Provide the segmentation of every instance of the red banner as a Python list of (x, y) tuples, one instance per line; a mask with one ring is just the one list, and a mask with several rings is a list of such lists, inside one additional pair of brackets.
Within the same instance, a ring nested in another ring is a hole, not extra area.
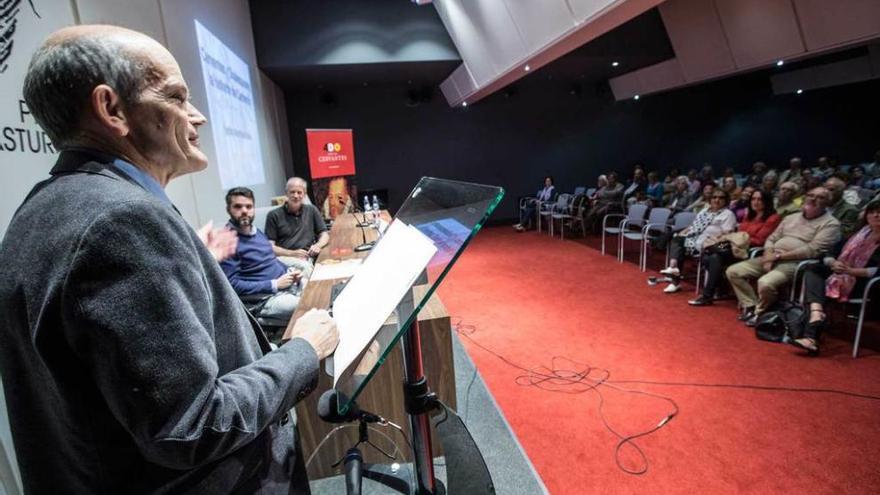
[(332, 130), (306, 129), (307, 139), (307, 144), (312, 180), (328, 177), (355, 175), (355, 167), (352, 130)]

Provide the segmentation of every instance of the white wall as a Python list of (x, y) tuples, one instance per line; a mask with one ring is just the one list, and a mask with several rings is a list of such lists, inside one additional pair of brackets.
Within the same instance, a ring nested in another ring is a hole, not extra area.
[[(211, 124), (193, 21), (198, 20), (251, 67), (255, 104), (266, 176), (265, 184), (248, 186), (255, 190), (258, 206), (268, 206), (270, 197), (284, 194), (285, 166), (292, 161), (283, 92), (257, 69), (255, 50), (247, 0), (42, 0), (35, 3), (42, 20), (30, 12), (28, 2), (23, 2), (17, 20), (17, 34), (8, 70), (0, 76), (0, 127), (21, 128), (37, 133), (40, 129), (28, 116), (21, 122), (18, 106), (23, 79), (30, 56), (41, 41), (51, 32), (62, 26), (77, 23), (106, 23), (126, 26), (146, 33), (165, 44), (177, 59), (190, 88), (193, 102), (206, 116), (209, 122), (200, 133), (201, 146), (212, 163), (215, 157), (213, 137), (209, 128)], [(47, 177), (57, 154), (7, 150), (0, 128), (0, 205), (0, 235), (4, 235), (12, 214), (35, 183)], [(169, 196), (189, 223), (196, 227), (210, 220), (221, 223), (226, 221), (224, 194), (217, 169), (210, 166), (206, 171), (176, 179), (166, 188)], [(13, 450), (6, 413), (5, 399), (0, 393), (0, 446), (11, 454)], [(0, 469), (0, 495), (4, 484), (11, 481), (20, 488), (19, 480), (9, 480), (5, 470)]]

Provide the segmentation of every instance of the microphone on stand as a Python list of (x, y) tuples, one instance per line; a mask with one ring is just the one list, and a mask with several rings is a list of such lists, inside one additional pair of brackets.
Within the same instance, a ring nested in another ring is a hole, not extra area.
[[(365, 232), (365, 227), (372, 225), (369, 223), (355, 223), (361, 229), (362, 235), (362, 244), (354, 248), (354, 252), (362, 252), (370, 250), (374, 247), (375, 241), (367, 242)], [(353, 211), (352, 214), (357, 222), (357, 217)]]
[[(356, 225), (361, 228), (371, 226), (371, 223), (367, 221), (366, 216), (366, 212), (358, 206), (356, 202), (352, 202), (353, 210), (351, 213), (354, 217), (356, 221)], [(362, 214), (363, 220), (358, 219), (356, 214), (359, 210)]]
[(329, 389), (322, 394), (318, 402), (317, 411), (320, 418), (325, 421), (331, 423), (343, 423), (357, 421), (363, 421), (369, 423), (380, 423), (386, 420), (380, 416), (360, 409), (355, 403), (351, 403), (346, 414), (339, 414), (338, 407), (340, 401), (347, 402), (347, 397), (342, 393), (334, 389)]

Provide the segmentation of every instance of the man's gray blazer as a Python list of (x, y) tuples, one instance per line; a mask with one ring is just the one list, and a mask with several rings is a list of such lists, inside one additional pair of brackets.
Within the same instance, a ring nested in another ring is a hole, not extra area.
[(27, 493), (284, 493), (308, 490), (291, 423), (285, 413), (314, 388), (318, 370), (317, 354), (307, 342), (297, 338), (271, 353), (261, 331), (244, 309), (212, 255), (173, 207), (144, 190), (112, 165), (113, 158), (86, 151), (63, 151), (48, 180), (38, 185), (14, 216), (0, 249), (0, 367), (22, 479)]

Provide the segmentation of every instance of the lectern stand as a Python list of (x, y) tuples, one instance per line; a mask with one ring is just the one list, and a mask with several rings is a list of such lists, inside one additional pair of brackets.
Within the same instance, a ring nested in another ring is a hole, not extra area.
[[(398, 340), (403, 338), (404, 390), (404, 402), (412, 433), (411, 437), (415, 476), (413, 493), (420, 495), (437, 495), (446, 493), (445, 488), (435, 479), (433, 463), (430, 414), (444, 408), (429, 388), (423, 365), (422, 340), (417, 316), (467, 245), (498, 204), (504, 193), (503, 189), (497, 187), (422, 177), (393, 220), (419, 231), (415, 233), (419, 246), (428, 241), (437, 249), (425, 268), (412, 285), (427, 288), (417, 292), (411, 289), (406, 291), (396, 308), (397, 324), (383, 326), (361, 355), (338, 380), (335, 388), (339, 392), (338, 413), (343, 416), (353, 407), (358, 396), (383, 363)], [(494, 493), (490, 480), (483, 483), (488, 493)], [(377, 251), (382, 249), (383, 237), (377, 244)], [(377, 290), (382, 290), (381, 281), (377, 281)], [(464, 466), (465, 462), (455, 462), (455, 466)], [(456, 473), (447, 471), (448, 478)], [(454, 415), (453, 411), (447, 411), (447, 415)], [(456, 432), (455, 437), (463, 436)]]

